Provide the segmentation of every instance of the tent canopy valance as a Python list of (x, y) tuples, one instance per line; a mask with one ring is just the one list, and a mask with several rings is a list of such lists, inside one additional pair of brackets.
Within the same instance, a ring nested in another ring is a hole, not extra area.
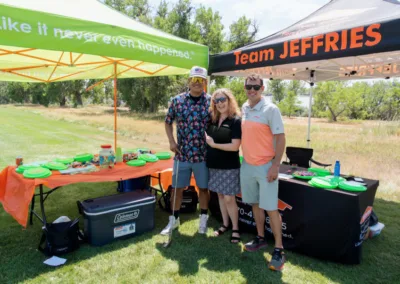
[(115, 75), (115, 64), (118, 78), (157, 76), (187, 74), (193, 65), (208, 68), (208, 47), (173, 36), (138, 22), (112, 9), (97, 0), (0, 0), (0, 81), (54, 82), (66, 80), (91, 79), (104, 79)]
[(291, 26), (279, 32), (253, 43), (229, 52), (210, 56), (210, 74), (228, 76), (246, 76), (251, 73), (257, 73), (267, 79), (303, 80), (308, 81), (310, 77), (310, 71), (314, 69), (314, 81), (341, 80), (351, 80), (394, 77), (400, 75), (400, 0), (357, 0), (351, 1), (333, 0), (312, 14)]

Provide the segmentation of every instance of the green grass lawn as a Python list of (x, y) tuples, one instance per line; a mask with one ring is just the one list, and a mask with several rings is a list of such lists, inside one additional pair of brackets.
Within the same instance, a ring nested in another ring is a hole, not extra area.
[[(363, 243), (363, 259), (361, 265), (347, 266), (307, 257), (287, 251), (287, 262), (283, 273), (275, 273), (267, 269), (266, 260), (270, 258), (271, 247), (264, 252), (250, 253), (243, 251), (240, 245), (229, 244), (229, 233), (215, 239), (212, 232), (219, 224), (210, 217), (210, 226), (206, 236), (197, 234), (198, 214), (182, 214), (182, 223), (179, 231), (174, 233), (172, 246), (166, 249), (159, 245), (166, 239), (157, 233), (166, 225), (168, 214), (157, 209), (155, 213), (156, 219), (156, 228), (152, 231), (137, 237), (118, 241), (102, 247), (93, 247), (85, 244), (77, 251), (65, 256), (68, 260), (64, 266), (57, 268), (49, 267), (41, 263), (47, 258), (36, 250), (41, 234), (40, 222), (35, 219), (34, 225), (23, 228), (1, 208), (0, 213), (0, 283), (32, 282), (37, 283), (193, 283), (399, 283), (400, 279), (400, 207), (397, 199), (382, 198), (378, 194), (374, 206), (380, 221), (387, 225), (381, 236)], [(26, 160), (47, 159), (57, 156), (72, 156), (78, 152), (97, 151), (100, 144), (113, 140), (113, 133), (87, 124), (47, 118), (33, 110), (14, 107), (0, 107), (0, 168), (13, 163), (16, 155), (21, 154)], [(112, 182), (70, 185), (62, 188), (52, 194), (46, 202), (47, 217), (50, 221), (64, 215), (74, 218), (79, 216), (76, 206), (76, 201), (115, 193), (117, 184)], [(242, 234), (242, 240), (249, 240), (253, 235)]]

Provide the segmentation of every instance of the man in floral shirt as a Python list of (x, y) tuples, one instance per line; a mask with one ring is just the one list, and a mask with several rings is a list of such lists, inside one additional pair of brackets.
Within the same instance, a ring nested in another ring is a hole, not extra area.
[[(205, 234), (207, 230), (209, 193), (207, 188), (208, 186), (208, 169), (205, 162), (206, 150), (205, 132), (210, 120), (209, 109), (211, 96), (204, 92), (207, 80), (207, 70), (196, 66), (191, 69), (188, 81), (189, 91), (178, 95), (172, 99), (165, 121), (165, 128), (169, 140), (170, 148), (175, 154), (172, 184), (175, 189), (176, 186), (176, 197), (173, 215), (169, 217), (169, 223), (160, 234), (167, 235), (180, 224), (179, 211), (182, 201), (183, 192), (190, 183), (192, 172), (200, 190), (199, 194), (200, 206), (201, 211), (200, 216), (199, 233)], [(173, 121), (176, 120), (177, 130), (177, 143), (173, 135)], [(171, 198), (171, 205), (174, 201), (174, 192)], [(177, 185), (176, 183), (176, 175), (178, 175)]]

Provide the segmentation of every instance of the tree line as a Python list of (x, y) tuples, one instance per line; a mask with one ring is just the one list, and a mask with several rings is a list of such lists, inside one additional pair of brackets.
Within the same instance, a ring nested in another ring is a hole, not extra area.
[[(240, 17), (229, 26), (228, 33), (224, 32), (221, 15), (216, 11), (202, 5), (196, 8), (190, 0), (180, 0), (173, 5), (164, 0), (156, 7), (152, 7), (147, 0), (103, 0), (104, 3), (131, 18), (176, 36), (208, 46), (211, 54), (228, 51), (245, 45), (255, 41), (258, 31), (258, 26), (255, 21), (244, 16)], [(346, 82), (322, 82), (315, 85), (312, 112), (314, 117), (327, 117), (335, 122), (340, 117), (346, 117), (350, 119), (363, 119), (396, 120), (400, 119), (400, 85), (398, 81), (384, 80), (371, 83), (363, 82), (350, 83)], [(111, 80), (98, 85), (89, 91), (85, 91), (88, 87), (93, 85), (100, 80), (81, 80), (51, 83), (47, 84), (37, 83), (0, 82), (0, 104), (15, 103), (27, 104), (32, 103), (46, 106), (53, 105), (78, 107), (86, 103), (111, 105), (113, 101), (113, 86)], [(118, 79), (118, 103), (123, 102), (133, 111), (142, 112), (155, 112), (162, 108), (167, 106), (169, 99), (177, 94), (186, 90), (187, 82), (187, 76), (165, 76), (161, 77), (126, 79)], [(285, 116), (308, 116), (308, 110), (300, 105), (299, 96), (309, 93), (308, 86), (299, 81), (293, 81), (272, 80), (266, 82), (266, 89), (265, 94), (272, 95), (273, 102), (277, 104)], [(222, 77), (212, 77), (212, 86), (211, 91), (221, 87), (226, 87), (232, 90), (241, 106), (247, 99), (243, 87), (244, 80), (240, 78)]]

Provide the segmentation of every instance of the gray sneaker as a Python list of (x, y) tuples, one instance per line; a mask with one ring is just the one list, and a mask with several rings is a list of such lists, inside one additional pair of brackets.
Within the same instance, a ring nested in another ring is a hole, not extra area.
[(199, 232), (201, 234), (206, 234), (207, 230), (207, 226), (208, 216), (209, 215), (203, 214), (200, 215)]
[(286, 258), (285, 259), (285, 254), (282, 249), (275, 248), (273, 254), (272, 253), (272, 258), (268, 265), (269, 269), (276, 271), (282, 271), (283, 269)]
[(256, 236), (253, 240), (245, 244), (245, 248), (246, 250), (251, 252), (259, 250), (263, 248), (267, 247), (267, 243), (265, 239), (258, 236)]
[(166, 227), (162, 230), (160, 234), (163, 235), (169, 235), (172, 231), (173, 230), (179, 227), (180, 223), (180, 219), (178, 218), (180, 217), (176, 218), (172, 215), (173, 216), (169, 216), (169, 222)]

